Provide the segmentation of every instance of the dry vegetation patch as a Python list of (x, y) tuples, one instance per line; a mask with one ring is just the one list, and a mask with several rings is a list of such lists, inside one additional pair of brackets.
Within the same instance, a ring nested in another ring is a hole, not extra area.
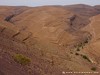
[(31, 62), (30, 58), (27, 57), (27, 56), (20, 54), (15, 54), (13, 57), (16, 62), (22, 65), (27, 65)]

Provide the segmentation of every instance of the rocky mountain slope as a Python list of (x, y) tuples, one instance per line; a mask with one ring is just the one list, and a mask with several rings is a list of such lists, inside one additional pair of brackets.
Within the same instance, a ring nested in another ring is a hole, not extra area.
[[(63, 73), (61, 72), (100, 72), (99, 67), (100, 63), (99, 58), (100, 53), (99, 48), (99, 20), (100, 17), (99, 6), (91, 7), (93, 6), (81, 5), (74, 5), (70, 6), (51, 6), (31, 7), (11, 7), (1, 6), (0, 9), (0, 75), (63, 75)], [(88, 75), (86, 74), (77, 74), (78, 75)], [(93, 73), (92, 74), (87, 74), (89, 75), (96, 75)], [(72, 75), (72, 74), (68, 74), (68, 75)], [(73, 75), (77, 75), (75, 74), (73, 74)]]
[(66, 5), (65, 8), (70, 10), (78, 14), (79, 14), (84, 17), (89, 17), (94, 16), (100, 13), (100, 12), (99, 8), (100, 10), (99, 5), (95, 6), (91, 6), (83, 4), (77, 4), (75, 5)]

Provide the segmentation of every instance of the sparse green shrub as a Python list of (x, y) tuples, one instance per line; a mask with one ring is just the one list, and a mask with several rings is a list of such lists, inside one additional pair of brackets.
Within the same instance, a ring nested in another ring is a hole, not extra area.
[(84, 42), (84, 43), (88, 43), (89, 42), (87, 38)]
[(75, 46), (74, 46), (78, 52), (79, 51), (82, 49), (83, 49), (83, 44), (81, 43)]
[(82, 43), (81, 42), (78, 46), (78, 47), (82, 47)]
[(73, 54), (73, 52), (70, 52), (70, 54)]
[(82, 57), (90, 62), (91, 62), (89, 58), (85, 55), (81, 55)]
[(15, 54), (13, 57), (16, 62), (22, 65), (27, 65), (31, 62), (30, 58), (27, 57), (21, 54)]
[(80, 51), (80, 48), (77, 48), (77, 51)]
[(91, 70), (96, 71), (96, 67), (92, 67)]
[(79, 55), (79, 53), (75, 53), (75, 55)]

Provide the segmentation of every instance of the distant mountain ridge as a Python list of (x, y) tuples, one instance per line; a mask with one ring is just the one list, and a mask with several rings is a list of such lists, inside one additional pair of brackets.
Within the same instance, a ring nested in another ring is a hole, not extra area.
[(95, 15), (100, 14), (100, 10), (98, 10), (99, 6), (98, 8), (99, 4), (98, 6), (91, 6), (83, 4), (77, 4), (75, 5), (66, 5), (65, 8), (70, 10), (81, 15), (81, 16), (90, 17)]

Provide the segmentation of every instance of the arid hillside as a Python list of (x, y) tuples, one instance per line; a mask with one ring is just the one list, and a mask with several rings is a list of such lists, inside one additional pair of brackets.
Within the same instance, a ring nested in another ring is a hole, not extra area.
[[(100, 33), (99, 22), (100, 16), (99, 5), (94, 7), (86, 5), (73, 5), (69, 6), (49, 6), (33, 7), (17, 6), (19, 7), (9, 6), (0, 6), (0, 75), (63, 75), (63, 72), (91, 72), (90, 74), (78, 73), (72, 75), (96, 75), (93, 73), (95, 72), (99, 72), (95, 74), (99, 75), (100, 69), (100, 60), (99, 62), (100, 53), (99, 49), (100, 49), (99, 43), (100, 36), (99, 31)], [(67, 75), (71, 75), (73, 74), (69, 74)]]
[[(90, 18), (91, 21), (92, 22), (83, 29), (89, 31), (92, 35), (92, 39), (90, 44), (84, 49), (87, 50), (92, 57), (93, 58), (94, 58), (95, 63), (98, 64), (100, 63), (99, 59), (99, 55), (100, 51), (99, 52), (100, 46), (100, 40), (99, 42), (100, 38), (100, 32), (99, 34), (100, 30), (100, 26), (99, 28), (100, 20), (100, 15), (96, 15), (98, 16), (92, 16), (94, 17)], [(100, 65), (99, 66), (100, 68)]]
[(78, 14), (79, 14), (84, 17), (88, 18), (92, 16), (96, 15), (100, 13), (100, 12), (99, 8), (100, 10), (99, 5), (95, 6), (91, 6), (83, 4), (77, 4), (75, 5), (66, 5), (65, 8), (70, 10)]

